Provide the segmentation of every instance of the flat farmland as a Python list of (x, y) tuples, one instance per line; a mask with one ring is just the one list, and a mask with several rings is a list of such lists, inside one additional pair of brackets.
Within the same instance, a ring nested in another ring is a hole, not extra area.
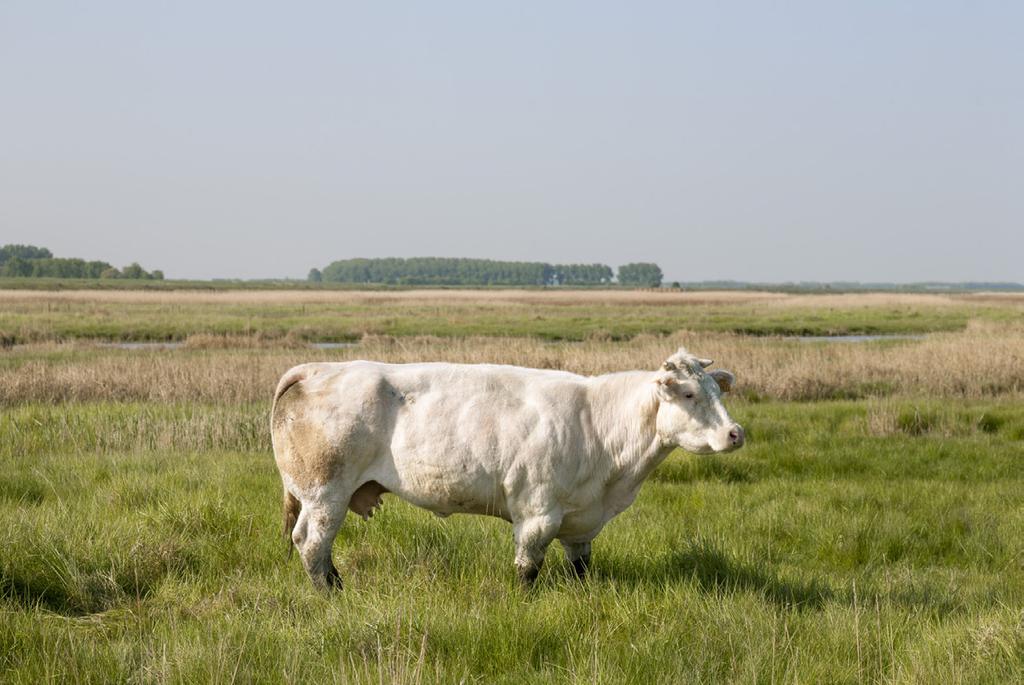
[(752, 335), (817, 335), (919, 333), (962, 330), (971, 319), (1000, 322), (1019, 320), (1024, 309), (1024, 295), (989, 296), (984, 294), (950, 295), (887, 294), (809, 295), (734, 292), (499, 290), (323, 291), (54, 291), (0, 290), (0, 335), (12, 342), (88, 339), (116, 341), (181, 341), (194, 334), (233, 335), (296, 339), (302, 341), (358, 341), (363, 335), (526, 336), (550, 340), (625, 339), (644, 333), (664, 335), (681, 330), (728, 332)]
[[(1010, 296), (837, 295), (504, 291), (138, 293), (140, 292), (0, 292), (0, 328), (10, 343), (0, 354), (0, 680), (107, 682), (231, 681), (451, 683), (646, 682), (1017, 682), (1024, 677), (1024, 300)], [(268, 404), (277, 376), (296, 362), (361, 358), (509, 363), (590, 373), (656, 366), (682, 343), (737, 373), (730, 411), (748, 430), (749, 444), (737, 453), (699, 457), (676, 451), (655, 472), (634, 504), (595, 540), (592, 576), (580, 583), (553, 544), (536, 588), (525, 592), (515, 581), (510, 527), (499, 520), (465, 516), (442, 520), (386, 495), (383, 509), (368, 522), (349, 516), (333, 552), (347, 587), (329, 596), (315, 591), (280, 537), (279, 482), (269, 445)], [(793, 335), (886, 332), (916, 336), (860, 342), (806, 342)], [(99, 342), (180, 340), (176, 349), (118, 349)], [(351, 348), (313, 349), (309, 341), (352, 341)]]

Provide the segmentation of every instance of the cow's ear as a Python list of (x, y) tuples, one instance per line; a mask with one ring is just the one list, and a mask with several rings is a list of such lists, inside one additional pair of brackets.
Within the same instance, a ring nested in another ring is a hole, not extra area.
[(730, 391), (735, 382), (735, 376), (729, 371), (722, 369), (715, 369), (708, 374), (718, 383), (720, 390), (724, 393)]
[(670, 401), (673, 399), (675, 390), (679, 382), (677, 377), (671, 372), (667, 372), (658, 375), (655, 379), (656, 390), (659, 398), (664, 401)]

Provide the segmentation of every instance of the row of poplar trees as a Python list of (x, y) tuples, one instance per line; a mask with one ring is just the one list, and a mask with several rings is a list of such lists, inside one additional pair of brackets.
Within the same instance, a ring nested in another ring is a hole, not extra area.
[(359, 258), (334, 261), (322, 270), (312, 269), (308, 280), (360, 284), (437, 285), (591, 285), (618, 284), (640, 287), (659, 287), (663, 278), (661, 269), (654, 263), (631, 263), (619, 267), (617, 278), (611, 267), (603, 264), (551, 264), (540, 262), (521, 262), (478, 259), (421, 257), (423, 258)]

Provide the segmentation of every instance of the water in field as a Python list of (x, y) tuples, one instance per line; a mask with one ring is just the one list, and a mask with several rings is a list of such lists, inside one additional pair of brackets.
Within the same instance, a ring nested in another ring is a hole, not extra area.
[(108, 343), (99, 343), (100, 347), (129, 350), (172, 350), (182, 348), (185, 344), (182, 342), (112, 342)]

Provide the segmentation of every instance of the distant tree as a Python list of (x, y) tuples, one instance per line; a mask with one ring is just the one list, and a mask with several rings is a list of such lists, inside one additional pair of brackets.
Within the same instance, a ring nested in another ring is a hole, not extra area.
[(109, 263), (101, 261), (90, 261), (85, 263), (83, 277), (88, 278), (99, 278), (103, 271), (111, 266)]
[(561, 264), (553, 266), (553, 272), (550, 283), (560, 285), (594, 285), (611, 282), (613, 277), (612, 269), (608, 265), (598, 264)]
[(59, 258), (53, 257), (27, 260), (31, 267), (30, 277), (69, 278), (98, 278), (104, 269), (109, 268), (110, 264), (99, 261), (87, 261), (76, 258)]
[(508, 262), (478, 259), (422, 257), (405, 259), (393, 258), (366, 259), (360, 258), (335, 261), (325, 267), (322, 273), (322, 279), (329, 282), (419, 285), (544, 285), (551, 282), (553, 269), (550, 264), (535, 262)]
[(316, 268), (312, 268), (308, 274), (307, 281), (314, 282), (318, 283), (323, 281), (323, 275), (321, 271)]
[(619, 267), (618, 276), (619, 284), (640, 287), (659, 287), (662, 281), (663, 275), (659, 265), (652, 263), (630, 263)]
[(0, 275), (7, 277), (24, 277), (31, 276), (33, 268), (32, 262), (17, 256), (9, 256), (0, 268)]
[(42, 259), (50, 258), (54, 255), (46, 248), (27, 245), (8, 244), (0, 248), (0, 264), (4, 263), (9, 259), (15, 257), (25, 260)]
[(137, 263), (133, 262), (133, 263), (123, 268), (121, 272), (123, 278), (132, 279), (145, 279), (148, 275), (146, 271)]
[(4, 276), (50, 278), (114, 278), (123, 277), (143, 279), (163, 279), (163, 273), (159, 271), (147, 272), (138, 264), (134, 263), (124, 268), (124, 275), (105, 261), (88, 261), (78, 258), (55, 258), (47, 248), (25, 245), (15, 245), (11, 244), (0, 247), (0, 275)]
[(165, 276), (163, 270), (155, 270), (151, 272), (152, 279), (157, 280), (164, 280)]

